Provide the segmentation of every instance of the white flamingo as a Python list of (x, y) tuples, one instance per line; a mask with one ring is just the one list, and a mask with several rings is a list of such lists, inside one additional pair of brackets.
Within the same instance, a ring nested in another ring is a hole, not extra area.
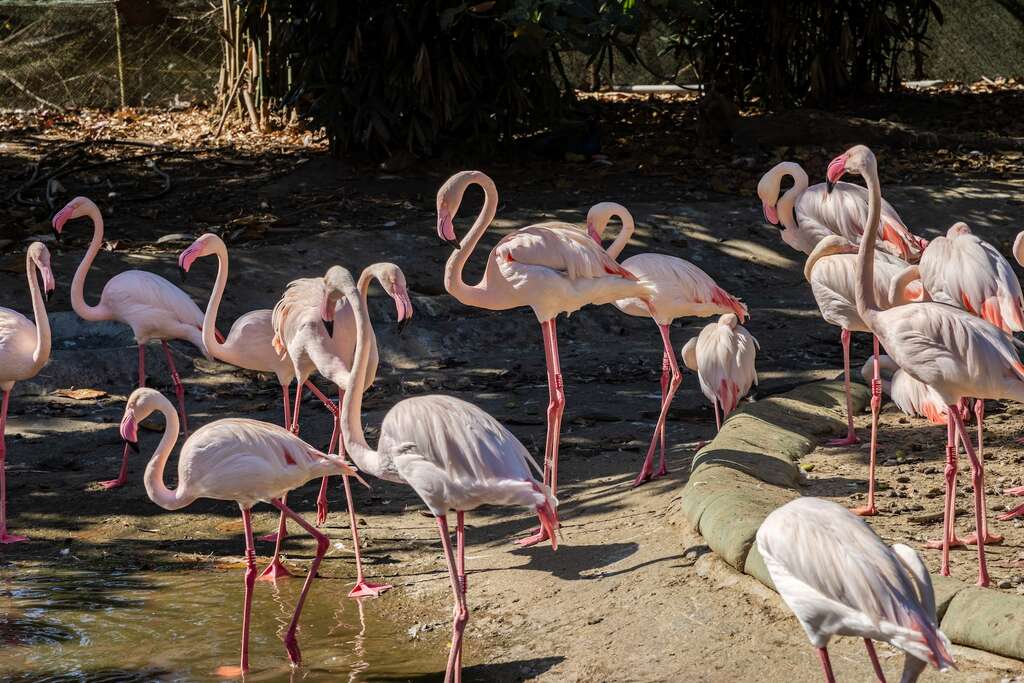
[[(688, 340), (681, 350), (681, 355), (686, 366), (697, 374), (702, 393), (713, 403), (716, 419), (716, 426), (720, 431), (722, 422), (735, 409), (739, 402), (757, 382), (755, 363), (759, 343), (739, 321), (735, 314), (730, 313), (721, 316), (718, 321), (705, 326), (697, 336)], [(718, 415), (720, 405), (722, 414)]]

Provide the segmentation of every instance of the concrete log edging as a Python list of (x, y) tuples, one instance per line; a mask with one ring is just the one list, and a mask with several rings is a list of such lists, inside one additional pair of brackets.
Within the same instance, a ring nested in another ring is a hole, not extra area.
[[(757, 529), (770, 512), (800, 495), (798, 458), (812, 451), (819, 440), (845, 430), (843, 384), (832, 380), (805, 384), (783, 394), (746, 404), (727, 419), (718, 435), (694, 456), (690, 478), (681, 495), (681, 511), (688, 524), (704, 538), (710, 548), (734, 568), (753, 577), (774, 590), (774, 586), (754, 544)], [(953, 643), (1024, 661), (1024, 596), (973, 586), (957, 580), (932, 574), (942, 629)], [(866, 386), (853, 386), (854, 411), (862, 411), (870, 398)]]

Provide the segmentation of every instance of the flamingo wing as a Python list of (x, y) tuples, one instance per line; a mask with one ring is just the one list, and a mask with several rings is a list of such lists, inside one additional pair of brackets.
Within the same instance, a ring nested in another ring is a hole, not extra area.
[(513, 264), (519, 263), (529, 266), (541, 266), (562, 274), (572, 280), (583, 278), (598, 278), (610, 275), (636, 279), (613, 259), (584, 232), (571, 226), (561, 227), (557, 224), (528, 226), (503, 238), (495, 248), (493, 254), (502, 273), (515, 285), (517, 277)]
[(699, 379), (704, 395), (710, 398), (716, 397), (727, 414), (735, 408), (739, 401), (756, 381), (755, 361), (756, 353), (756, 341), (744, 327), (735, 324), (736, 319), (733, 314), (727, 314), (718, 322), (707, 325), (699, 335), (696, 350)]
[(744, 303), (724, 290), (701, 268), (683, 259), (663, 254), (647, 253), (633, 256), (625, 260), (622, 265), (633, 273), (653, 291), (652, 301), (659, 314), (673, 317), (722, 315), (733, 312), (742, 323), (748, 316), (748, 309)]
[(109, 280), (102, 290), (100, 304), (106, 307), (114, 314), (114, 318), (135, 328), (142, 321), (142, 328), (154, 330), (166, 329), (169, 324), (177, 324), (202, 329), (203, 312), (185, 292), (161, 276), (145, 271), (131, 270), (120, 273)]

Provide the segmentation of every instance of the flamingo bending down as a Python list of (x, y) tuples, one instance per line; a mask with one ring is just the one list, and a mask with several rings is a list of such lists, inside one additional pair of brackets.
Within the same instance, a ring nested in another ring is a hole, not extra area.
[(846, 635), (863, 638), (878, 681), (885, 681), (872, 641), (886, 642), (906, 652), (901, 683), (914, 683), (929, 663), (942, 671), (954, 666), (948, 638), (939, 630), (933, 587), (927, 569), (918, 554), (905, 544), (885, 545), (865, 522), (834, 502), (805, 496), (790, 502), (769, 514), (756, 533), (756, 544), (778, 592), (799, 620), (813, 646), (817, 647), (827, 682), (836, 683), (826, 647), (833, 636)]
[[(868, 193), (865, 188), (851, 183), (837, 183), (830, 192), (824, 182), (808, 188), (808, 175), (797, 163), (781, 162), (771, 169), (760, 179), (757, 189), (766, 221), (780, 227), (782, 240), (795, 250), (810, 254), (819, 242), (830, 235), (839, 235), (855, 245), (859, 243), (865, 228), (868, 211)], [(911, 264), (919, 259), (929, 242), (912, 234), (893, 207), (883, 199), (881, 213), (883, 225), (876, 247)], [(793, 179), (794, 185), (780, 197), (781, 182), (786, 175)]]
[[(670, 337), (670, 326), (675, 319), (688, 316), (705, 317), (716, 315), (734, 314), (743, 322), (748, 314), (746, 305), (718, 286), (713, 279), (697, 266), (677, 257), (654, 253), (645, 253), (632, 256), (622, 262), (622, 266), (649, 286), (651, 294), (644, 299), (632, 297), (617, 300), (612, 303), (621, 311), (632, 316), (652, 318), (659, 328), (663, 345), (661, 388), (662, 396), (660, 413), (643, 465), (634, 482), (635, 486), (668, 473), (665, 457), (665, 423), (671, 403), (682, 379)], [(616, 259), (631, 238), (635, 224), (630, 212), (619, 204), (606, 202), (593, 206), (588, 215), (588, 233), (600, 246), (610, 216), (617, 216), (623, 225), (607, 252), (609, 257)], [(659, 470), (653, 471), (654, 452), (660, 444)]]
[(258, 502), (269, 502), (305, 529), (317, 541), (317, 548), (287, 631), (283, 639), (290, 661), (297, 666), (302, 660), (295, 634), (300, 615), (310, 587), (329, 545), (329, 539), (284, 503), (286, 493), (318, 477), (336, 474), (359, 477), (358, 473), (340, 457), (320, 452), (280, 426), (254, 420), (231, 418), (218, 420), (203, 426), (189, 437), (182, 446), (178, 464), (178, 487), (174, 490), (168, 489), (163, 480), (165, 467), (178, 436), (178, 418), (171, 403), (154, 389), (139, 388), (129, 397), (119, 431), (127, 445), (137, 450), (138, 424), (155, 411), (161, 412), (166, 420), (164, 433), (146, 469), (144, 482), (149, 499), (166, 510), (178, 510), (201, 498), (235, 501), (241, 509), (246, 545), (245, 599), (243, 605), (241, 659), (239, 668), (221, 667), (217, 673), (228, 677), (243, 674), (248, 670), (248, 640), (253, 587), (256, 579), (255, 555), (251, 521), (251, 507)]
[[(446, 683), (461, 681), (462, 637), (469, 614), (465, 596), (467, 588), (465, 565), (464, 514), (482, 505), (520, 505), (536, 511), (545, 536), (557, 550), (557, 503), (548, 486), (535, 480), (529, 467), (542, 471), (522, 444), (498, 421), (474, 405), (450, 396), (435, 395), (414, 397), (400, 401), (384, 417), (376, 451), (370, 448), (365, 439), (361, 417), (361, 399), (366, 386), (371, 343), (369, 314), (347, 270), (334, 265), (323, 278), (326, 291), (322, 310), (330, 312), (333, 297), (344, 296), (353, 312), (357, 334), (355, 355), (342, 405), (343, 436), (350, 457), (362, 471), (382, 479), (410, 485), (436, 517), (449, 572), (455, 603), (453, 635), (445, 676)], [(453, 509), (457, 516), (457, 556), (453, 556), (446, 516)]]
[[(161, 276), (146, 271), (134, 270), (123, 271), (107, 281), (102, 290), (98, 304), (92, 307), (84, 300), (84, 284), (89, 270), (102, 245), (104, 233), (103, 219), (97, 205), (85, 197), (76, 197), (57, 213), (52, 220), (53, 229), (59, 237), (66, 222), (87, 215), (93, 223), (93, 236), (89, 247), (74, 275), (71, 290), (72, 309), (85, 321), (113, 320), (131, 326), (138, 349), (138, 386), (145, 386), (145, 345), (153, 339), (161, 342), (174, 386), (184, 433), (189, 436), (184, 397), (184, 388), (174, 364), (167, 342), (175, 339), (187, 341), (197, 347), (206, 357), (210, 357), (202, 338), (203, 313), (187, 294)], [(126, 445), (117, 479), (101, 482), (101, 486), (107, 489), (120, 487), (127, 482), (128, 450)]]
[[(527, 306), (533, 309), (543, 333), (549, 392), (544, 469), (544, 482), (557, 492), (560, 430), (565, 401), (557, 344), (556, 317), (561, 313), (569, 314), (589, 304), (601, 305), (632, 296), (647, 301), (653, 289), (607, 255), (584, 231), (563, 222), (529, 226), (515, 231), (502, 238), (488, 256), (482, 281), (470, 286), (462, 280), (463, 268), (495, 216), (499, 198), (493, 181), (480, 171), (463, 171), (452, 176), (440, 188), (437, 195), (437, 234), (442, 241), (456, 247), (446, 264), (444, 280), (446, 290), (462, 304), (489, 310), (504, 310)], [(485, 192), (485, 202), (471, 229), (459, 244), (456, 239), (453, 223), (467, 188), (475, 183)], [(533, 545), (548, 538), (546, 529), (542, 527), (537, 533), (517, 542), (524, 546)]]
[[(51, 335), (44, 299), (56, 287), (50, 264), (50, 253), (42, 242), (34, 242), (29, 246), (26, 256), (26, 272), (32, 305), (34, 323), (19, 312), (0, 306), (0, 389), (4, 393), (0, 407), (0, 544), (8, 544), (28, 540), (23, 536), (11, 534), (7, 530), (6, 461), (5, 432), (10, 393), (15, 383), (35, 376), (49, 360), (51, 345)], [(42, 280), (42, 293), (37, 278), (37, 272)]]
[[(289, 387), (295, 376), (293, 363), (287, 355), (281, 356), (271, 344), (274, 334), (271, 309), (259, 309), (240, 316), (231, 327), (226, 339), (218, 339), (216, 320), (228, 277), (228, 256), (226, 246), (219, 236), (205, 233), (179, 255), (178, 262), (183, 274), (188, 272), (195, 260), (203, 256), (216, 255), (218, 260), (218, 273), (202, 323), (202, 339), (209, 353), (219, 360), (250, 370), (275, 374), (282, 390), (285, 429), (291, 429), (291, 413), (289, 403)], [(290, 575), (280, 559), (280, 546), (286, 534), (281, 532), (286, 515), (282, 515), (279, 532), (260, 539), (276, 542), (274, 559), (259, 576), (259, 580), (276, 580)], [(307, 380), (304, 384), (319, 397), (336, 418), (338, 407)]]
[(956, 435), (960, 436), (971, 462), (978, 544), (979, 586), (989, 584), (984, 547), (989, 540), (985, 504), (983, 463), (976, 455), (956, 406), (962, 398), (1024, 400), (1024, 370), (1010, 337), (988, 322), (959, 309), (937, 302), (922, 302), (899, 305), (883, 311), (872, 287), (875, 259), (874, 238), (877, 233), (881, 202), (875, 157), (867, 147), (855, 146), (829, 163), (827, 177), (831, 184), (848, 172), (859, 173), (869, 188), (871, 213), (864, 239), (859, 247), (856, 295), (858, 313), (897, 364), (915, 379), (931, 387), (942, 399), (952, 420), (947, 432), (946, 509), (943, 538), (942, 574), (949, 575), (949, 546), (953, 537), (950, 510), (954, 503), (954, 490)]
[[(680, 352), (686, 366), (697, 374), (703, 394), (713, 403), (716, 419), (716, 426), (720, 431), (722, 421), (736, 408), (740, 399), (748, 393), (752, 385), (758, 384), (755, 366), (756, 353), (759, 348), (757, 340), (740, 324), (737, 315), (730, 313), (721, 316), (719, 320), (704, 327), (697, 337), (689, 339)], [(723, 415), (719, 416), (719, 405)]]
[[(320, 310), (325, 298), (324, 278), (304, 278), (292, 282), (273, 312), (274, 348), (286, 353), (293, 364), (296, 375), (304, 382), (314, 370), (335, 384), (340, 392), (348, 383), (355, 352), (355, 318), (346, 301), (330, 297), (331, 309)], [(377, 263), (365, 268), (359, 279), (358, 290), (365, 305), (371, 280), (376, 279), (396, 303), (398, 329), (402, 330), (414, 313), (405, 278), (399, 266), (389, 263)], [(349, 597), (376, 596), (389, 589), (391, 585), (367, 583), (363, 575), (357, 524), (349, 481), (343, 480), (352, 531), (357, 570), (357, 581)], [(376, 339), (371, 329), (367, 388), (375, 380), (379, 356)], [(322, 481), (317, 503), (317, 525), (325, 523), (327, 514), (327, 477)], [(335, 423), (328, 451), (332, 450), (343, 429), (335, 408)], [(284, 535), (285, 518), (281, 516), (278, 538)], [(298, 399), (293, 425), (298, 421)], [(345, 453), (342, 439), (339, 452)]]

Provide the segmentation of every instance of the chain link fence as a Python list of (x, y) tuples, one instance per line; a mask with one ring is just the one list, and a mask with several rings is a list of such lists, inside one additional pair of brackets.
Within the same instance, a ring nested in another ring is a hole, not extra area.
[(106, 107), (123, 106), (177, 108), (212, 100), (220, 71), (222, 49), (217, 29), (221, 10), (219, 4), (186, 0), (163, 4), (151, 1), (113, 2), (109, 0), (38, 0), (34, 2), (0, 0), (0, 109)]

